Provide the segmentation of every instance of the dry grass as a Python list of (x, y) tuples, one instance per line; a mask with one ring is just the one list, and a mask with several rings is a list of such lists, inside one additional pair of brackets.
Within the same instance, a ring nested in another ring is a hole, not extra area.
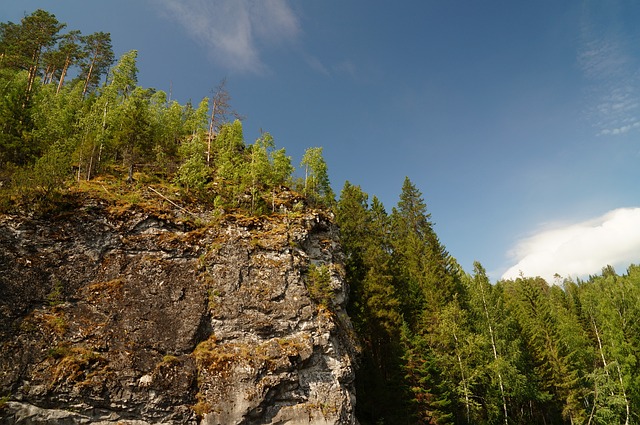
[(79, 382), (88, 380), (95, 375), (95, 369), (105, 364), (106, 360), (102, 355), (90, 349), (83, 347), (73, 347), (69, 348), (64, 348), (57, 353), (61, 360), (54, 366), (52, 373), (52, 384), (68, 381), (71, 382)]
[(111, 298), (118, 297), (122, 295), (122, 290), (124, 286), (124, 280), (121, 278), (117, 278), (109, 281), (101, 282), (94, 283), (88, 286), (85, 290), (88, 294), (88, 300), (93, 301), (98, 301), (105, 298)]

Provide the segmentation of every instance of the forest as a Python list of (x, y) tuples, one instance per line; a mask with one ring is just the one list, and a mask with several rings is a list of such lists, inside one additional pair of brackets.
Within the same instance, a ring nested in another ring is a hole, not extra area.
[(289, 155), (266, 132), (250, 145), (244, 139), (241, 119), (231, 106), (231, 97), (222, 81), (211, 96), (182, 105), (160, 90), (138, 86), (135, 50), (115, 59), (109, 32), (84, 35), (67, 27), (49, 12), (37, 10), (17, 23), (0, 23), (0, 212), (48, 215), (63, 207), (70, 194), (89, 188), (93, 181), (117, 189), (133, 203), (137, 194), (148, 186), (172, 201), (218, 211), (257, 215), (280, 214), (273, 201), (284, 189), (298, 192), (301, 200), (294, 207), (331, 209), (340, 228), (350, 294), (349, 313), (361, 345), (360, 366), (356, 377), (358, 418), (361, 424), (640, 424), (640, 266), (632, 265), (623, 276), (605, 264), (601, 273), (583, 280), (559, 279), (550, 283), (536, 276), (491, 282), (481, 264), (476, 262), (471, 272), (464, 271), (437, 236), (422, 193), (408, 177), (401, 186), (398, 204), (388, 212), (379, 200), (347, 181), (337, 198), (332, 189), (320, 146), (307, 149), (302, 159), (298, 177)]

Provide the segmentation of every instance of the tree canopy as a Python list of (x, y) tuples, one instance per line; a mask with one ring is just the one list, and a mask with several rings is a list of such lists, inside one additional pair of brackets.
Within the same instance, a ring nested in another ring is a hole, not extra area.
[[(242, 123), (230, 105), (230, 97), (223, 80), (210, 97), (204, 97), (197, 106), (170, 101), (164, 92), (138, 85), (137, 51), (126, 52), (115, 62), (109, 33), (99, 32), (84, 36), (77, 30), (61, 33), (67, 26), (50, 13), (38, 9), (19, 23), (0, 23), (0, 176), (3, 208), (36, 206), (35, 197), (43, 201), (69, 188), (73, 181), (89, 181), (104, 175), (114, 175), (131, 184), (139, 173), (166, 185), (176, 185), (183, 196), (217, 208), (242, 210), (252, 214), (275, 212), (277, 192), (288, 187), (308, 192), (307, 202), (317, 207), (333, 200), (321, 148), (315, 148), (304, 162), (308, 165), (309, 178), (304, 187), (296, 182), (291, 159), (282, 148), (277, 148), (273, 137), (265, 132), (252, 144), (246, 144)], [(46, 190), (41, 190), (34, 167), (43, 172), (55, 174)]]
[[(357, 415), (361, 424), (640, 424), (640, 266), (632, 265), (622, 276), (606, 265), (601, 274), (584, 280), (565, 280), (554, 286), (539, 278), (524, 277), (491, 283), (482, 265), (476, 262), (470, 274), (463, 270), (438, 237), (423, 194), (408, 177), (401, 185), (398, 203), (388, 212), (377, 197), (368, 195), (358, 186), (347, 181), (336, 201), (322, 147), (309, 147), (302, 156), (297, 179), (291, 158), (266, 131), (251, 144), (246, 141), (242, 122), (232, 108), (223, 80), (210, 97), (203, 97), (197, 104), (169, 101), (166, 92), (138, 85), (137, 51), (126, 52), (115, 62), (109, 33), (99, 32), (85, 36), (62, 23), (50, 12), (37, 10), (17, 23), (0, 23), (0, 211), (21, 212), (48, 208), (83, 183), (115, 178), (125, 198), (143, 186), (164, 191), (163, 200), (195, 203), (200, 209), (247, 214), (289, 214), (305, 207), (331, 209), (340, 228), (346, 282), (350, 289), (348, 311), (362, 349), (356, 384), (358, 394)], [(309, 292), (328, 309), (332, 305), (326, 288), (327, 270), (311, 267)]]

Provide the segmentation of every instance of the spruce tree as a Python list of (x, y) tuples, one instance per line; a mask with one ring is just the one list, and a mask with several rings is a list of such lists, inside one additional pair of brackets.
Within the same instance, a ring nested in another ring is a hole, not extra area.
[(395, 292), (389, 237), (389, 219), (380, 201), (375, 196), (369, 208), (367, 195), (358, 187), (346, 182), (336, 206), (336, 220), (340, 227), (341, 241), (346, 257), (347, 282), (350, 288), (348, 311), (352, 319), (363, 348), (361, 364), (357, 372), (356, 386), (358, 394), (357, 414), (362, 424), (374, 424), (384, 420), (390, 423), (402, 423), (408, 420), (403, 372), (401, 367), (402, 355), (399, 337), (402, 321), (399, 302)]

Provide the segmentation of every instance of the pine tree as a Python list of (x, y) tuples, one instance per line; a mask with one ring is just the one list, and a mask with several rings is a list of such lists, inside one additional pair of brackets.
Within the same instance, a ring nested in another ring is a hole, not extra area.
[(115, 59), (111, 43), (111, 37), (109, 33), (101, 32), (97, 32), (82, 38), (83, 46), (82, 62), (80, 64), (81, 71), (78, 78), (83, 82), (83, 95), (85, 95), (93, 88), (98, 87), (101, 76), (105, 74), (113, 63)]
[(24, 70), (28, 72), (26, 91), (28, 99), (38, 76), (42, 75), (42, 56), (55, 45), (59, 37), (58, 33), (67, 25), (60, 23), (54, 15), (39, 8), (31, 14), (24, 17), (19, 25), (9, 22), (0, 24), (0, 45), (2, 57), (2, 65)]

